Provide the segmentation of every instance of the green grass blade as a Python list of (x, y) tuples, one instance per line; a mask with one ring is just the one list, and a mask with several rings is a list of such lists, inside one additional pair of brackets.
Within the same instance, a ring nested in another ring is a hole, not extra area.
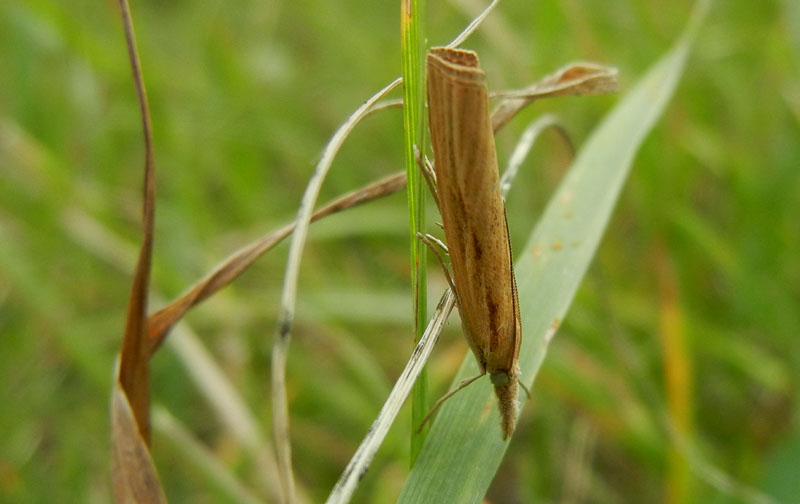
[[(416, 237), (418, 232), (424, 233), (425, 213), (425, 186), (421, 182), (416, 162), (415, 146), (420, 152), (424, 152), (424, 70), (423, 64), (424, 46), (421, 26), (424, 13), (424, 0), (401, 0), (401, 31), (402, 35), (404, 144), (410, 226), (412, 277), (412, 292), (415, 322), (413, 344), (416, 345), (424, 332), (427, 322), (427, 296), (425, 248)], [(412, 425), (416, 426), (422, 423), (429, 407), (427, 395), (427, 375), (424, 368), (412, 390)], [(410, 462), (412, 467), (423, 444), (428, 430), (427, 426), (421, 434), (416, 434), (416, 429), (411, 428), (410, 453)]]
[[(524, 336), (520, 358), (523, 382), (531, 385), (545, 355), (548, 343), (559, 323), (563, 319), (595, 252), (636, 153), (647, 134), (659, 118), (670, 99), (682, 73), (699, 17), (695, 17), (686, 34), (638, 83), (599, 126), (579, 154), (520, 255), (516, 268)], [(488, 378), (477, 382), (452, 398), (442, 409), (403, 490), (399, 502), (480, 502), (493, 478), (508, 445), (502, 441), (495, 398)], [(454, 383), (478, 372), (473, 356), (468, 353)]]

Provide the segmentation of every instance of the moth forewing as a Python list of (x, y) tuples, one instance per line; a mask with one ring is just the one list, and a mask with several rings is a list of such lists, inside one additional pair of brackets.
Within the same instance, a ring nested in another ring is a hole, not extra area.
[(494, 139), (484, 72), (480, 68), (477, 56), (471, 51), (440, 48), (429, 51), (427, 59), (428, 108), (440, 210), (450, 255), (458, 305), (465, 336), (482, 372), (490, 373), (498, 397), (504, 438), (513, 433), (517, 412), (518, 357), (521, 333), (509, 237), (505, 209), (501, 194)]

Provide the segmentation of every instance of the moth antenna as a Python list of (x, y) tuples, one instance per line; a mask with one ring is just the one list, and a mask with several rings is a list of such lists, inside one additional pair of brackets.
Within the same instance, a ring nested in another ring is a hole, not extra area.
[(519, 386), (522, 388), (526, 395), (528, 399), (531, 399), (531, 393), (527, 386), (521, 381), (519, 381)]

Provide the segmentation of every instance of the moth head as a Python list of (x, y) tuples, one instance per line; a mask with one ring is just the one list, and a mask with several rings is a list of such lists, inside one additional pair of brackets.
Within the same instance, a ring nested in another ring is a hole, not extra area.
[(508, 372), (504, 371), (493, 373), (490, 374), (490, 379), (492, 383), (496, 387), (501, 387), (505, 386), (509, 383), (510, 379)]

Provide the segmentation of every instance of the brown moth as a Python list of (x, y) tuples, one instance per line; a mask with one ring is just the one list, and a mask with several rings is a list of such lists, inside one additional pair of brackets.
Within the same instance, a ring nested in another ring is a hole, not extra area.
[(514, 430), (518, 413), (519, 354), (521, 339), (521, 325), (506, 214), (499, 183), (498, 166), (485, 75), (474, 52), (447, 48), (436, 48), (429, 51), (427, 57), (427, 91), (430, 127), (434, 156), (436, 194), (451, 260), (454, 288), (464, 333), (481, 371), (480, 375), (463, 382), (437, 404), (484, 374), (489, 374), (498, 399), (503, 439), (508, 438)]

